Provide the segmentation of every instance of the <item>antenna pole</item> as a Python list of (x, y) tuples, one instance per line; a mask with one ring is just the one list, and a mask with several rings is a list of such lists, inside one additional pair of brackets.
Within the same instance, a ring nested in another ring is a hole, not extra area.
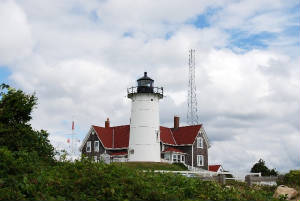
[(190, 51), (189, 49), (189, 60), (188, 64), (189, 68), (189, 72), (188, 91), (188, 99), (187, 103), (188, 107), (187, 116), (187, 123), (190, 125), (194, 125), (199, 124), (198, 110), (197, 105), (196, 87), (195, 78), (195, 50), (191, 49)]

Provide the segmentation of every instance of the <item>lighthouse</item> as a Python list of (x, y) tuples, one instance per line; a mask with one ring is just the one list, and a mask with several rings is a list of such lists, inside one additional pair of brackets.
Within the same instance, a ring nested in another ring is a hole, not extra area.
[(159, 112), (159, 100), (163, 98), (163, 87), (154, 87), (154, 80), (147, 76), (147, 72), (144, 72), (144, 76), (137, 80), (137, 86), (133, 87), (127, 89), (127, 97), (132, 100), (131, 108), (130, 127), (129, 145), (128, 154), (128, 161), (143, 161), (160, 162), (160, 135)]

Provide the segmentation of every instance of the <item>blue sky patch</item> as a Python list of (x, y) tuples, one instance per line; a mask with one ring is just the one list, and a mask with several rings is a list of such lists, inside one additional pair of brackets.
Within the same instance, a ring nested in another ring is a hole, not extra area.
[(167, 40), (171, 38), (174, 34), (173, 32), (167, 32), (165, 35), (165, 39)]
[(209, 27), (210, 25), (209, 18), (214, 15), (214, 14), (220, 10), (219, 8), (208, 8), (205, 12), (198, 15), (194, 18), (191, 19), (186, 22), (186, 24), (191, 24), (197, 27), (198, 28), (203, 29), (201, 28)]
[(11, 74), (11, 72), (8, 67), (4, 66), (0, 66), (0, 84), (4, 83), (9, 84), (8, 79), (8, 78)]
[(201, 29), (202, 28), (208, 27), (209, 25), (208, 18), (207, 20), (207, 15), (203, 14), (204, 15), (198, 15), (196, 19), (193, 23), (196, 27)]
[(274, 33), (267, 32), (257, 33), (259, 34), (254, 34), (248, 35), (250, 34), (242, 31), (234, 30), (236, 31), (228, 31), (230, 34), (230, 41), (229, 48), (240, 48), (246, 50), (250, 50), (255, 48), (262, 49), (266, 48), (268, 45), (267, 46), (267, 41), (274, 40), (276, 37)]
[(124, 32), (123, 35), (123, 37), (133, 37), (133, 33), (129, 31), (128, 32)]
[(70, 10), (71, 13), (75, 15), (84, 15), (85, 13), (85, 11), (81, 5), (75, 4), (77, 5), (72, 6)]
[(99, 19), (98, 15), (96, 10), (94, 10), (90, 12), (89, 15), (89, 19), (94, 22), (98, 21)]

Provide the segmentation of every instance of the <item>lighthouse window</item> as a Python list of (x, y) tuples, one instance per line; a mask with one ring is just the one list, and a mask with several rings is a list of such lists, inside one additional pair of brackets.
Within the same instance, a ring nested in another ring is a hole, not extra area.
[(134, 154), (134, 149), (131, 149), (130, 152), (130, 154)]
[(150, 81), (148, 80), (140, 80), (139, 82), (138, 80), (138, 85), (141, 86), (145, 86), (150, 87), (151, 85)]
[(153, 99), (150, 100), (153, 101)]
[(160, 137), (159, 132), (158, 130), (155, 131), (156, 135), (156, 141), (159, 142), (160, 141)]

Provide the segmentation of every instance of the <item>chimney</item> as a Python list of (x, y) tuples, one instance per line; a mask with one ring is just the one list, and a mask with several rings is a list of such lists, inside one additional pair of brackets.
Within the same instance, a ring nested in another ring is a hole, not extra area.
[(110, 121), (108, 117), (107, 120), (105, 122), (105, 128), (109, 128), (110, 126)]
[(179, 117), (178, 116), (174, 116), (174, 129), (178, 129), (179, 127)]

